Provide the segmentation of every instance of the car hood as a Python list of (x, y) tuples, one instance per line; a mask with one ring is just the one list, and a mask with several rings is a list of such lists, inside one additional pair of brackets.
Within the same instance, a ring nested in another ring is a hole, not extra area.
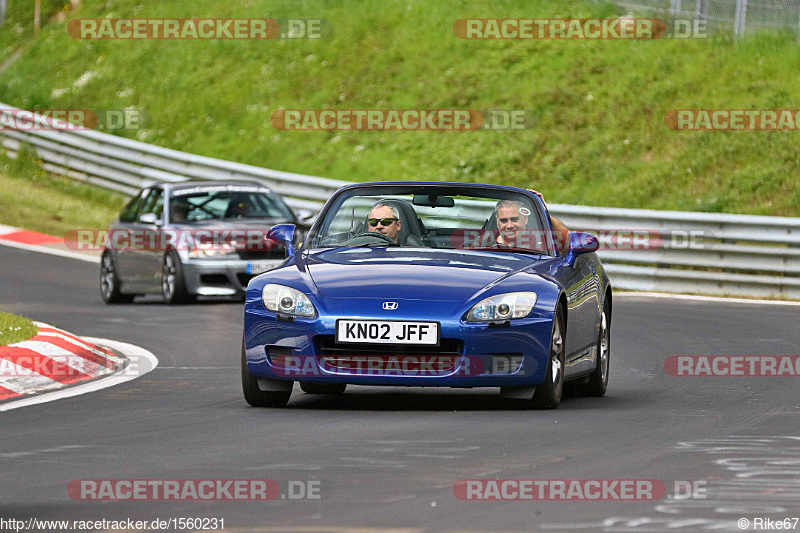
[(451, 250), (410, 249), (391, 247), (364, 248), (340, 248), (307, 252), (300, 258), (322, 296), (328, 298), (397, 299), (447, 301), (464, 301), (482, 289), (499, 282), (516, 273), (534, 266), (540, 260), (540, 256), (504, 253)]

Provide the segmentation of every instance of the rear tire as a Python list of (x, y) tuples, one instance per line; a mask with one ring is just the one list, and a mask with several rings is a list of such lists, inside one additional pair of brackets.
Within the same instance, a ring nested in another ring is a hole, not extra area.
[(287, 391), (262, 391), (258, 385), (257, 378), (251, 375), (247, 366), (247, 362), (244, 344), (242, 340), (241, 361), (241, 367), (242, 387), (245, 400), (250, 405), (256, 407), (276, 407), (278, 408), (286, 406), (291, 396), (291, 390)]
[(601, 322), (598, 335), (597, 352), (597, 365), (595, 371), (590, 375), (587, 383), (575, 386), (575, 392), (583, 396), (600, 397), (604, 395), (607, 389), (609, 377), (610, 359), (610, 322), (608, 317), (607, 308), (604, 306), (601, 316)]
[(110, 252), (104, 252), (101, 259), (100, 280), (100, 290), (103, 301), (108, 304), (125, 303), (130, 303), (134, 300), (134, 295), (123, 294), (120, 290), (120, 284), (113, 258)]
[(563, 310), (558, 308), (554, 316), (553, 327), (551, 335), (550, 352), (545, 380), (541, 384), (537, 385), (531, 402), (531, 406), (538, 409), (552, 409), (558, 406), (561, 400), (564, 386), (565, 336)]
[(193, 301), (195, 298), (189, 295), (186, 289), (185, 279), (183, 273), (183, 266), (178, 255), (173, 249), (165, 253), (162, 263), (162, 278), (161, 283), (162, 293), (162, 297), (165, 303), (169, 305), (181, 304)]
[(347, 384), (332, 384), (324, 383), (304, 382), (300, 382), (300, 387), (303, 392), (310, 394), (319, 394), (330, 395), (341, 394), (346, 390)]

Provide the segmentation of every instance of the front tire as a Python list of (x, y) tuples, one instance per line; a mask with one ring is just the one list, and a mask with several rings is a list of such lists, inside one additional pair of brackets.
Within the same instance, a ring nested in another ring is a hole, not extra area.
[(120, 290), (120, 284), (113, 258), (110, 252), (104, 252), (101, 259), (100, 280), (100, 290), (103, 301), (108, 304), (125, 303), (130, 303), (134, 300), (134, 295), (123, 294)]
[(595, 371), (590, 375), (587, 383), (576, 386), (576, 392), (583, 396), (601, 397), (606, 393), (609, 378), (610, 356), (610, 322), (608, 315), (607, 308), (604, 306), (601, 316), (601, 322), (598, 335), (597, 352), (597, 365)]
[(565, 346), (563, 309), (558, 308), (554, 316), (553, 327), (551, 335), (550, 352), (545, 380), (536, 387), (533, 398), (531, 401), (532, 407), (539, 409), (552, 409), (558, 406), (562, 397), (564, 385)]
[(251, 375), (247, 366), (247, 361), (243, 339), (241, 354), (241, 369), (242, 387), (245, 400), (250, 405), (256, 407), (274, 407), (278, 408), (286, 406), (291, 396), (291, 390), (287, 391), (262, 391), (258, 385), (257, 378)]
[(186, 303), (193, 299), (187, 292), (186, 287), (182, 264), (178, 255), (175, 251), (171, 250), (165, 253), (162, 263), (162, 278), (161, 282), (162, 296), (165, 303), (170, 305)]

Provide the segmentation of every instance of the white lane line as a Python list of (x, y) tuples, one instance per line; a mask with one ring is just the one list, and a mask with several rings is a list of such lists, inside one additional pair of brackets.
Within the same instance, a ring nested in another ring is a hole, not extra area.
[(0, 245), (41, 253), (75, 259), (97, 264), (101, 261), (99, 256), (93, 256), (72, 251), (46, 247), (41, 245), (35, 245), (20, 243), (12, 241), (0, 239)]
[(83, 384), (19, 400), (13, 400), (5, 404), (0, 404), (0, 412), (43, 403), (96, 391), (126, 382), (145, 375), (157, 367), (159, 361), (152, 353), (145, 349), (131, 344), (105, 339), (90, 337), (82, 337), (85, 341), (109, 348), (118, 353), (124, 354), (129, 360), (128, 366), (112, 375)]
[(628, 296), (652, 298), (666, 298), (725, 303), (740, 303), (762, 305), (771, 305), (800, 306), (800, 302), (794, 301), (773, 300), (734, 298), (694, 295), (648, 292), (625, 291), (623, 292), (614, 293), (613, 298)]

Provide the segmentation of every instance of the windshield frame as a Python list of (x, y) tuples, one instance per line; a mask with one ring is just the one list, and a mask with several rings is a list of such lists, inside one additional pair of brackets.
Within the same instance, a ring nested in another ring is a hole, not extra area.
[[(289, 223), (297, 224), (298, 220), (294, 211), (279, 194), (262, 185), (238, 183), (234, 184), (206, 185), (199, 185), (192, 187), (171, 188), (168, 195), (166, 219), (168, 224), (191, 224), (211, 222), (232, 222), (285, 221)], [(177, 221), (173, 220), (173, 203), (178, 199), (208, 195), (209, 199), (196, 207), (205, 211), (202, 206), (215, 199), (213, 195), (220, 194), (251, 194), (262, 195), (267, 198), (266, 202), (272, 204), (278, 210), (284, 212), (279, 216), (246, 216), (238, 217), (226, 216), (197, 219), (189, 219)]]
[[(395, 195), (429, 194), (433, 193), (440, 196), (455, 196), (482, 197), (500, 200), (505, 199), (514, 200), (524, 195), (534, 209), (531, 216), (535, 216), (538, 224), (545, 232), (544, 242), (546, 249), (540, 251), (497, 248), (497, 253), (519, 253), (534, 254), (552, 257), (558, 256), (552, 234), (552, 227), (543, 203), (537, 196), (524, 189), (499, 185), (445, 182), (370, 182), (348, 185), (341, 188), (332, 195), (323, 207), (298, 251), (304, 252), (328, 250), (337, 246), (316, 247), (310, 248), (311, 244), (321, 232), (327, 229), (334, 219), (329, 215), (338, 213), (344, 202), (355, 196), (382, 196), (389, 197)], [(471, 248), (429, 248), (434, 250), (468, 252)], [(488, 251), (482, 248), (481, 253)]]

